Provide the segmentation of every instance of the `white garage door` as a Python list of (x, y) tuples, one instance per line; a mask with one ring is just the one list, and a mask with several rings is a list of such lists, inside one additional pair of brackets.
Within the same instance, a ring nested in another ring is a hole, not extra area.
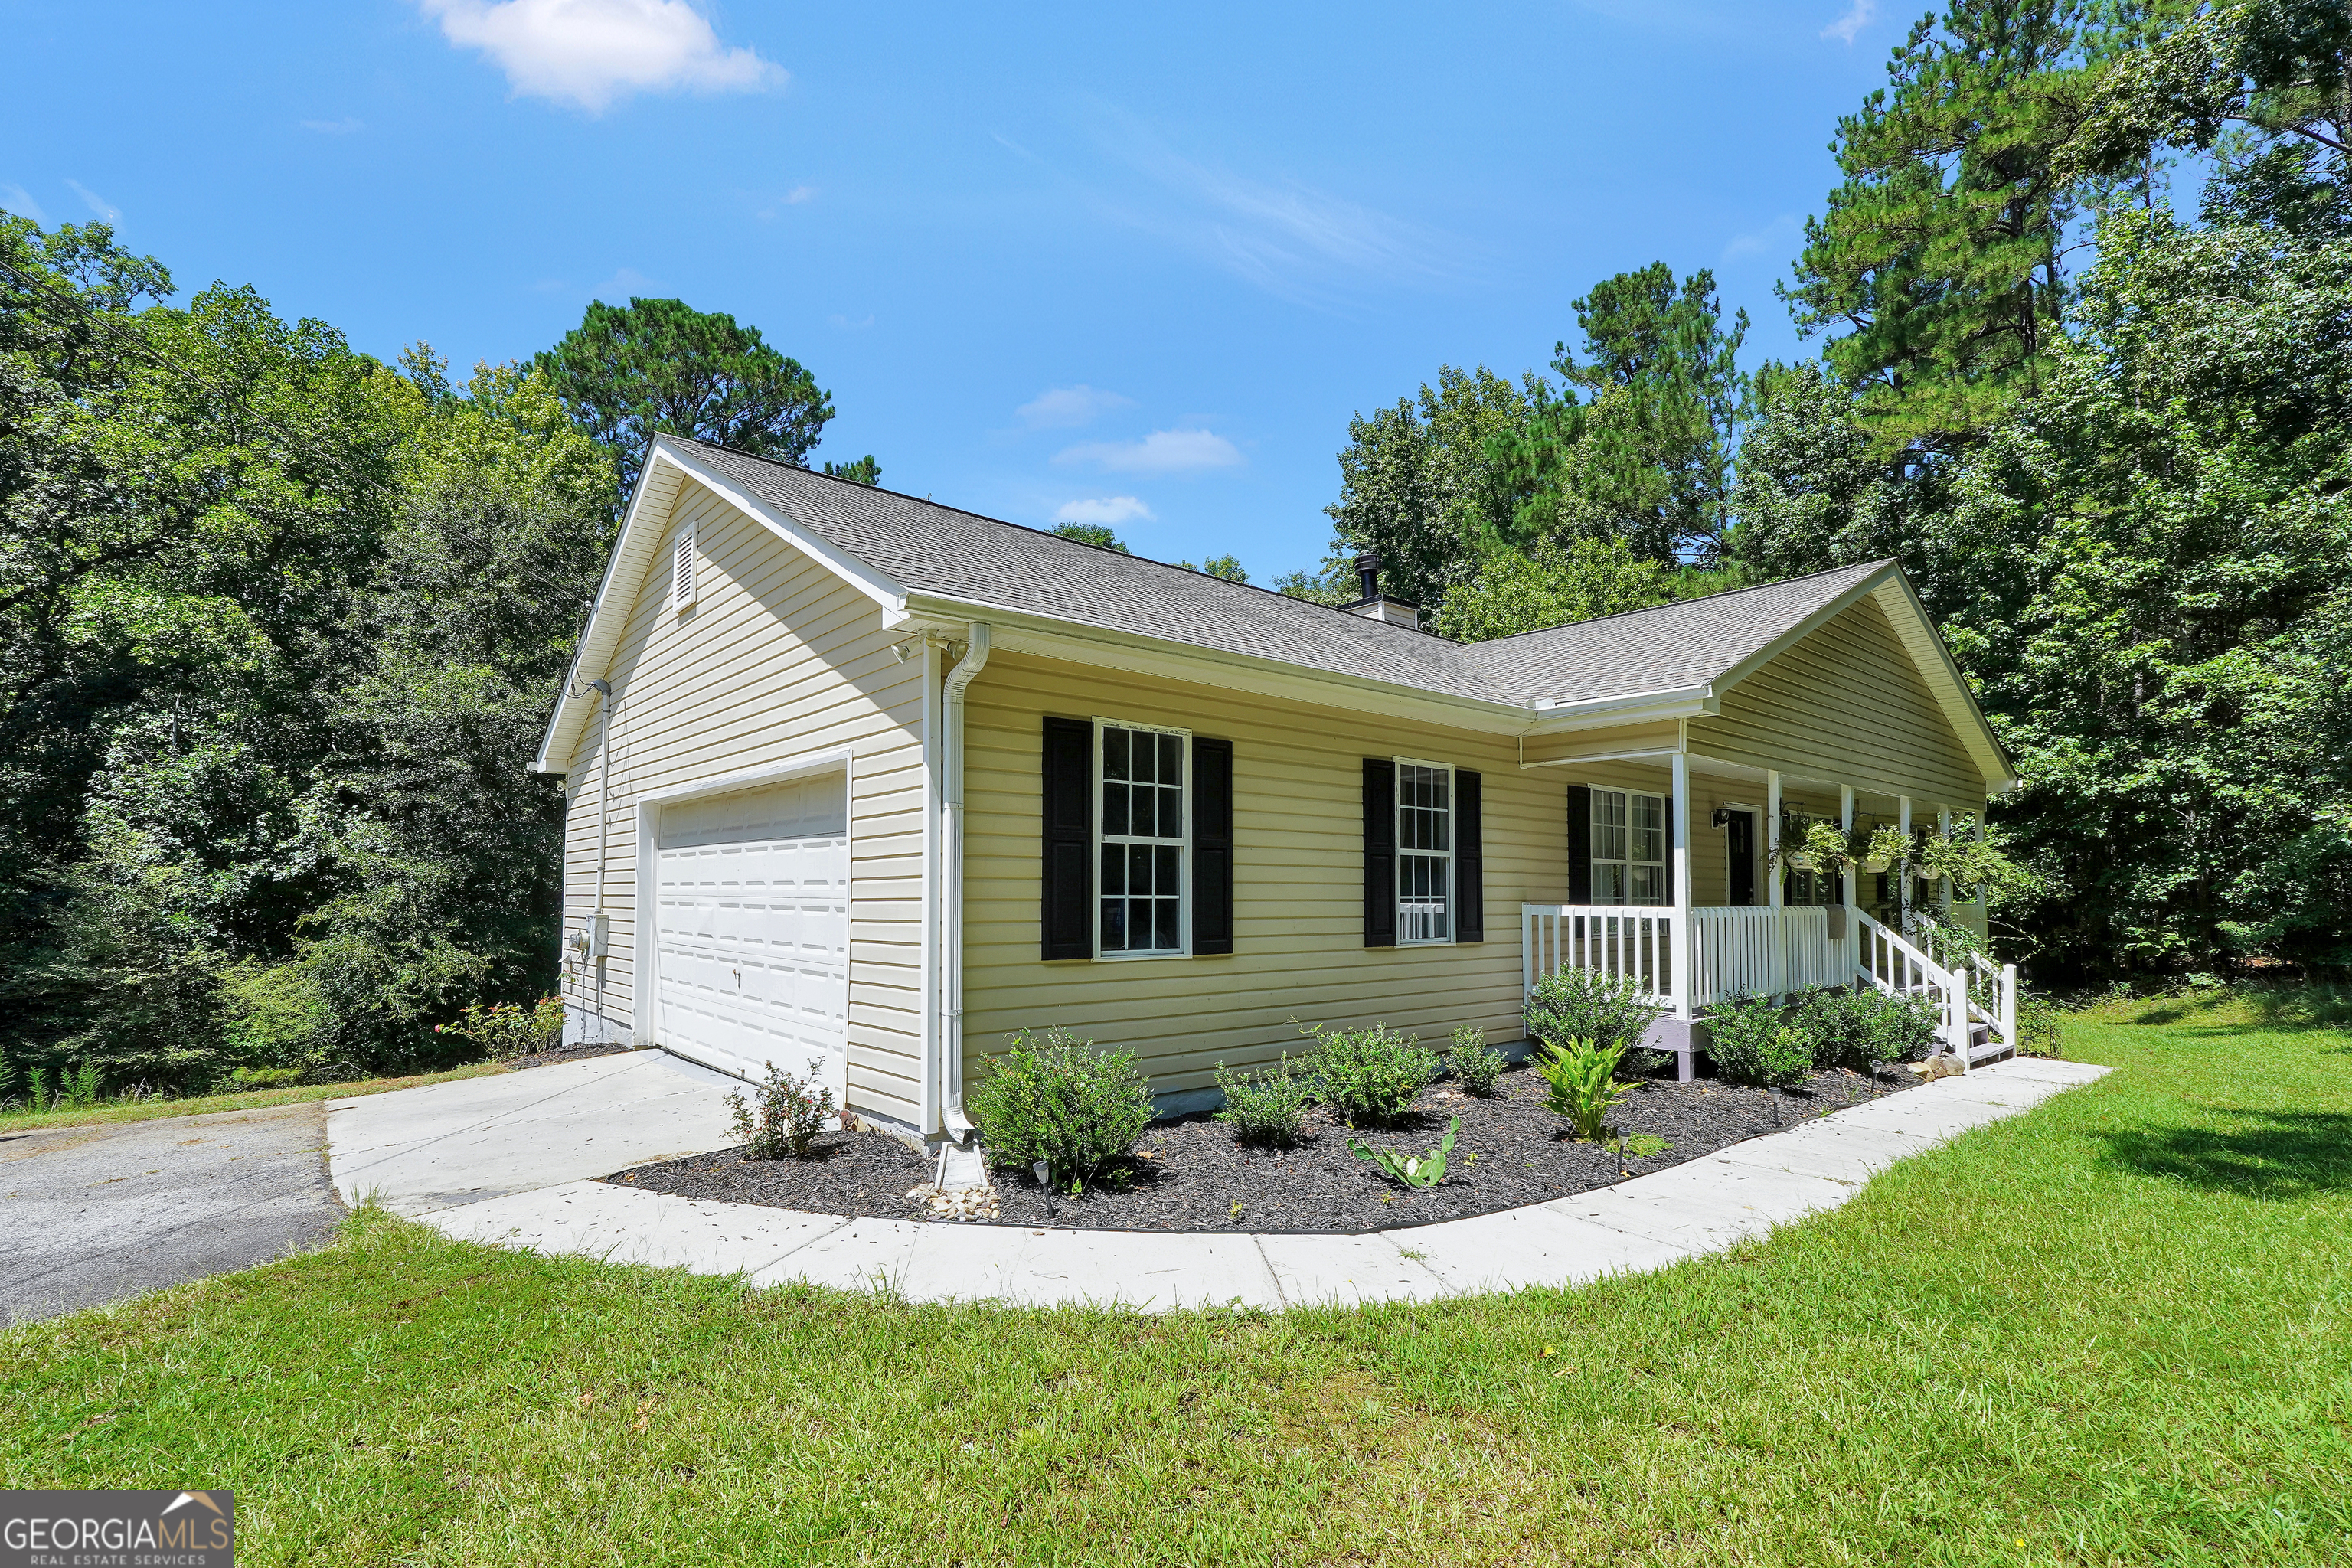
[(728, 1072), (762, 1078), (769, 1063), (804, 1079), (814, 1059), (840, 1103), (845, 1087), (849, 866), (845, 775), (832, 774), (783, 785), (665, 806), (659, 823), (656, 887), (659, 1043), (682, 1055)]

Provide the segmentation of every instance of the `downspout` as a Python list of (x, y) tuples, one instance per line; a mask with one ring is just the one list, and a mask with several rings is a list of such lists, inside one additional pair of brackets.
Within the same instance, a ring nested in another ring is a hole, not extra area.
[(966, 650), (943, 682), (941, 857), (940, 929), (940, 1016), (939, 1021), (943, 1128), (958, 1143), (968, 1142), (974, 1130), (963, 1109), (962, 996), (964, 749), (964, 693), (988, 661), (992, 634), (990, 625), (975, 621), (968, 624)]
[[(604, 922), (610, 784), (613, 760), (611, 753), (611, 720), (614, 704), (613, 689), (606, 679), (599, 679), (587, 683), (590, 689), (601, 695), (597, 753), (599, 808), (595, 894), (581, 951), (583, 968), (587, 971), (597, 1040), (604, 1040), (609, 1025), (603, 1009), (604, 969), (598, 939)], [(587, 1039), (587, 1030), (583, 1021), (583, 1038)]]

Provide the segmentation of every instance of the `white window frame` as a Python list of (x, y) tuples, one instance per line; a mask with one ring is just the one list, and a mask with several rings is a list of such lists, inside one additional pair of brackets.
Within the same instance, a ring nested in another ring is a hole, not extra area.
[[(1458, 940), (1458, 902), (1455, 870), (1459, 818), (1458, 784), (1453, 765), (1422, 759), (1395, 757), (1391, 834), (1395, 858), (1394, 885), (1396, 945), (1401, 946), (1454, 945)], [(1406, 813), (1410, 809), (1406, 803), (1405, 769), (1417, 768), (1443, 773), (1445, 783), (1445, 848), (1441, 852), (1407, 848)], [(1409, 919), (1421, 917), (1418, 910), (1409, 917), (1407, 907), (1405, 862), (1408, 858), (1439, 860), (1443, 865), (1442, 935), (1408, 937)]]
[[(1821, 870), (1799, 871), (1784, 865), (1772, 870), (1772, 875), (1783, 878), (1783, 901), (1785, 908), (1838, 907), (1843, 900), (1830, 895), (1839, 873)], [(1809, 810), (1783, 800), (1783, 817), (1794, 819), (1795, 833), (1785, 820), (1780, 829), (1783, 844), (1793, 851), (1800, 844), (1804, 834), (1813, 824), (1837, 825), (1840, 817), (1834, 813), (1824, 813)], [(1806, 879), (1808, 897), (1800, 901), (1794, 884), (1799, 877)]]
[[(1662, 793), (1591, 785), (1590, 863), (1593, 883), (1593, 903), (1618, 907), (1646, 908), (1666, 907), (1674, 901), (1668, 868), (1672, 863), (1672, 826), (1667, 810), (1667, 797)], [(1659, 809), (1662, 858), (1656, 861), (1633, 858), (1634, 826), (1633, 803), (1636, 798), (1655, 801)], [(1604, 825), (1601, 815), (1605, 796), (1621, 798), (1625, 804), (1625, 853), (1621, 856), (1604, 856), (1601, 851)], [(1635, 903), (1631, 900), (1634, 868), (1656, 867), (1661, 897), (1654, 902)], [(1603, 866), (1622, 868), (1624, 898), (1611, 900), (1601, 897), (1601, 872)]]
[[(1097, 962), (1148, 961), (1191, 956), (1192, 849), (1197, 806), (1192, 789), (1192, 731), (1180, 728), (1099, 716), (1093, 718), (1090, 816), (1092, 820), (1090, 878), (1092, 909), (1088, 910), (1090, 940)], [(1147, 734), (1177, 736), (1182, 743), (1179, 784), (1181, 791), (1184, 831), (1180, 838), (1106, 834), (1104, 830), (1103, 791), (1103, 737), (1108, 728)], [(1102, 906), (1107, 894), (1102, 885), (1102, 851), (1107, 843), (1178, 848), (1179, 887), (1177, 915), (1178, 944), (1174, 947), (1106, 952), (1102, 944)]]
[(669, 553), (670, 584), (668, 598), (671, 611), (682, 613), (698, 603), (700, 574), (700, 562), (696, 523), (688, 520), (681, 523)]

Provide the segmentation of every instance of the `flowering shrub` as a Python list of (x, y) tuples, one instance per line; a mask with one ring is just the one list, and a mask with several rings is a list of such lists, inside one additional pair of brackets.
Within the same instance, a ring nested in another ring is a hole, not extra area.
[(807, 1158), (814, 1139), (837, 1110), (831, 1088), (821, 1086), (823, 1062), (812, 1059), (806, 1082), (793, 1078), (769, 1063), (766, 1080), (756, 1086), (756, 1106), (739, 1092), (730, 1092), (724, 1100), (733, 1112), (733, 1132), (743, 1142), (746, 1159)]
[(495, 1060), (548, 1048), (561, 1039), (564, 1018), (562, 999), (547, 995), (527, 1009), (509, 1004), (467, 1004), (459, 1021), (436, 1026), (434, 1033), (468, 1040)]

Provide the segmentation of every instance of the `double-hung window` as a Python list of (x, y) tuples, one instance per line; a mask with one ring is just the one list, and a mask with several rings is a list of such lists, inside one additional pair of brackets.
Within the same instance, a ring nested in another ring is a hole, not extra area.
[(1591, 843), (1592, 901), (1597, 904), (1663, 905), (1667, 902), (1665, 797), (1657, 795), (1595, 788), (1591, 792)]
[(1399, 760), (1396, 763), (1397, 941), (1402, 944), (1453, 941), (1454, 834), (1454, 776), (1450, 767)]
[(1187, 732), (1097, 721), (1097, 855), (1098, 953), (1103, 956), (1181, 953), (1185, 951), (1188, 815), (1186, 796), (1191, 737)]

